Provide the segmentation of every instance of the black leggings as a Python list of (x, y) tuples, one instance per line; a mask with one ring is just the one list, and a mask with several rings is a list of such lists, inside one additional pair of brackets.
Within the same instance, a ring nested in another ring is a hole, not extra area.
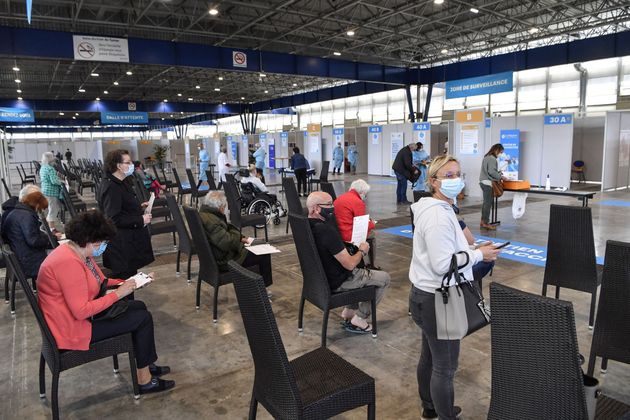
[(132, 300), (128, 302), (128, 310), (115, 319), (93, 321), (91, 343), (126, 333), (132, 333), (136, 363), (138, 368), (144, 368), (157, 361), (157, 356), (155, 347), (153, 319), (145, 304), (141, 301)]
[(294, 172), (297, 182), (298, 195), (299, 194), (300, 194), (303, 189), (304, 194), (307, 194), (307, 172), (306, 168), (301, 168), (299, 169), (295, 169)]
[(262, 255), (257, 255), (253, 253), (248, 251), (247, 255), (245, 259), (241, 265), (246, 268), (250, 268), (256, 266), (258, 267), (258, 272), (263, 278), (265, 285), (265, 287), (269, 287), (273, 282), (272, 277), (271, 256), (270, 254)]

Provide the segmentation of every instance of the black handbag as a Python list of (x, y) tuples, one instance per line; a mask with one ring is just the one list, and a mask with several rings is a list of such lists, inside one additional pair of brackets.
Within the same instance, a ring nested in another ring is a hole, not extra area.
[[(117, 301), (110, 306), (104, 310), (92, 316), (92, 320), (95, 321), (114, 319), (118, 317), (127, 311), (128, 307), (128, 302), (125, 298)], [(105, 278), (100, 285), (99, 294), (98, 292), (97, 299), (105, 296), (107, 292), (107, 278)]]
[[(458, 252), (452, 256), (449, 271), (444, 275), (441, 287), (435, 290), (435, 308), (437, 335), (437, 339), (458, 340), (484, 327), (490, 323), (490, 310), (483, 297), (477, 281), (469, 281), (458, 271), (469, 263), (469, 255), (464, 252)], [(462, 266), (458, 266), (457, 257), (460, 253), (466, 255), (467, 260)], [(455, 279), (455, 285), (449, 286), (450, 278)]]

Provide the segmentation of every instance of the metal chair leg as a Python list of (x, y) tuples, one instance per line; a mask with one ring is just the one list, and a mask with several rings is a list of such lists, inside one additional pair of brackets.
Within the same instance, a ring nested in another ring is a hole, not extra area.
[(300, 301), (298, 319), (298, 332), (302, 332), (303, 330), (303, 316), (304, 310), (305, 300), (304, 296), (302, 296)]
[(327, 335), (327, 329), (329, 314), (329, 309), (326, 308), (324, 311), (322, 326), (322, 328), (321, 347), (326, 347)]

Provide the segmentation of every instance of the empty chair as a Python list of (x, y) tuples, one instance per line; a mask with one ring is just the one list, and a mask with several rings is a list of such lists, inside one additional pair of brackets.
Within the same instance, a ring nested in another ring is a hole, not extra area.
[(492, 349), (492, 385), (490, 406), (488, 420), (588, 419), (572, 303), (538, 296), (495, 283), (490, 284), (492, 311), (491, 343)]
[(224, 184), (224, 188), (230, 212), (230, 222), (242, 231), (242, 228), (250, 226), (254, 228), (254, 237), (257, 237), (257, 226), (263, 226), (265, 233), (265, 241), (268, 241), (268, 233), (266, 216), (263, 214), (255, 214), (241, 215), (241, 203), (238, 196), (238, 192), (234, 183), (228, 179)]
[(5, 178), (1, 178), (3, 186), (7, 195), (7, 197), (11, 197), (12, 195), (11, 191), (6, 182)]
[(332, 197), (333, 201), (337, 198), (335, 190), (333, 185), (329, 182), (321, 182), (320, 185), (321, 190), (327, 193)]
[(201, 282), (203, 281), (211, 285), (214, 289), (213, 314), (213, 322), (217, 323), (218, 317), (218, 297), (219, 287), (223, 285), (232, 283), (237, 274), (231, 267), (229, 271), (224, 273), (220, 272), (213, 253), (208, 242), (199, 214), (196, 209), (187, 206), (183, 206), (185, 216), (192, 235), (193, 242), (198, 255), (199, 263), (199, 269), (196, 292), (196, 308), (199, 309), (200, 303)]
[(543, 284), (542, 294), (546, 296), (548, 285), (556, 286), (555, 299), (559, 298), (560, 287), (591, 293), (591, 304), (588, 325), (592, 329), (594, 320), (597, 290), (601, 280), (597, 270), (594, 241), (591, 208), (587, 207), (552, 205), (550, 207), (550, 215), (547, 256)]
[(312, 191), (312, 185), (314, 184), (318, 185), (318, 190), (319, 188), (320, 183), (324, 182), (328, 182), (329, 166), (330, 162), (328, 161), (323, 161), (322, 163), (322, 167), (321, 169), (319, 178), (309, 178), (308, 182), (309, 186), (309, 191)]
[(178, 193), (178, 200), (179, 204), (182, 204), (184, 195), (187, 195), (192, 193), (192, 191), (190, 187), (186, 188), (185, 189), (183, 185), (176, 169), (174, 167), (172, 170), (175, 178), (178, 190), (177, 195)]
[(42, 346), (40, 355), (39, 380), (40, 398), (46, 398), (45, 368), (47, 364), (52, 373), (51, 407), (53, 420), (59, 420), (58, 393), (60, 373), (69, 369), (94, 361), (113, 356), (114, 373), (118, 374), (119, 367), (117, 355), (127, 353), (129, 358), (134, 397), (139, 398), (140, 392), (138, 383), (135, 356), (131, 332), (91, 343), (89, 350), (60, 350), (57, 346), (56, 342), (39, 307), (37, 299), (28, 285), (26, 280), (13, 253), (3, 248), (4, 256), (12, 271), (17, 277), (25, 293), (35, 316), (40, 329), (42, 340)]
[[(207, 181), (209, 188), (209, 190), (217, 190), (217, 186), (214, 177), (212, 173), (212, 170), (208, 169), (204, 172), (206, 172)], [(210, 165), (213, 166), (215, 165)]]
[(255, 419), (259, 402), (275, 419), (326, 419), (349, 410), (367, 405), (367, 419), (375, 419), (375, 388), (374, 379), (325, 347), (321, 347), (289, 361), (276, 323), (262, 278), (258, 275), (250, 272), (230, 261), (231, 269), (237, 273), (234, 283), (235, 290), (254, 363), (255, 373), (249, 416), (250, 420)]
[(191, 169), (186, 169), (187, 178), (190, 184), (191, 192), (191, 206), (194, 199), (194, 205), (198, 208), (199, 198), (204, 197), (208, 192), (210, 190), (204, 190), (202, 191), (197, 188), (197, 184), (195, 180)]
[(34, 175), (26, 175), (26, 174), (21, 164), (17, 166), (16, 167), (16, 168), (21, 180), (21, 187), (23, 187), (27, 184), (30, 183), (35, 184), (36, 180)]
[[(294, 214), (308, 216), (308, 210), (303, 207), (296, 188), (295, 183), (293, 178), (282, 178), (282, 186), (285, 193), (286, 198), (288, 207), (289, 214)], [(286, 229), (286, 233), (288, 233), (290, 223), (287, 223)]]
[(588, 370), (588, 374), (592, 376), (597, 356), (602, 357), (602, 372), (606, 371), (608, 359), (630, 364), (630, 306), (630, 243), (608, 240), (606, 246), (605, 263), (602, 278), (597, 317), (593, 334)]
[(170, 210), (177, 232), (179, 239), (179, 243), (177, 255), (176, 270), (176, 274), (180, 275), (180, 261), (181, 253), (188, 254), (187, 273), (187, 279), (189, 283), (191, 280), (191, 260), (193, 255), (196, 255), (196, 251), (186, 226), (175, 198), (172, 194), (166, 194), (166, 198), (169, 210)]
[(332, 292), (329, 285), (311, 230), (308, 220), (304, 215), (289, 214), (289, 219), (300, 264), (303, 278), (303, 284), (298, 317), (298, 330), (302, 332), (303, 326), (304, 301), (309, 301), (323, 311), (321, 346), (325, 348), (328, 319), (330, 310), (344, 306), (358, 303), (371, 301), (372, 337), (377, 338), (376, 303), (376, 290), (374, 286), (365, 287), (342, 292)]

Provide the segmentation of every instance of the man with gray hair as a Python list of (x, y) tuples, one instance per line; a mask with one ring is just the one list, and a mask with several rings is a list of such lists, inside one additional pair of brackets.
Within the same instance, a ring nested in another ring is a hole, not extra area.
[[(369, 183), (362, 179), (357, 179), (351, 183), (349, 191), (339, 196), (334, 203), (334, 212), (337, 225), (342, 239), (345, 243), (350, 244), (352, 237), (354, 217), (367, 215), (365, 200), (370, 189)], [(367, 240), (369, 246), (369, 261), (368, 268), (376, 270), (381, 268), (375, 264), (375, 234), (373, 230), (376, 223), (374, 220), (370, 220), (368, 225)]]
[(273, 283), (272, 276), (271, 259), (270, 255), (257, 255), (247, 250), (244, 245), (251, 240), (242, 235), (237, 227), (227, 222), (225, 214), (227, 207), (227, 201), (224, 191), (211, 191), (205, 196), (199, 212), (205, 233), (220, 271), (224, 272), (228, 271), (228, 261), (232, 260), (246, 268), (257, 266), (258, 272), (263, 278), (266, 288)]
[[(338, 231), (332, 221), (334, 210), (332, 198), (328, 193), (317, 191), (310, 194), (307, 199), (308, 215), (309, 221), (315, 242), (331, 291), (336, 292), (347, 291), (369, 286), (376, 286), (376, 305), (381, 301), (390, 282), (390, 275), (383, 271), (371, 270), (361, 267), (363, 256), (367, 255), (370, 247), (366, 241), (358, 245), (358, 251), (351, 255), (346, 248)], [(345, 329), (350, 332), (359, 333), (366, 333), (371, 331), (372, 327), (367, 320), (371, 313), (371, 302), (361, 302), (357, 305), (351, 305), (344, 308), (341, 315), (345, 320)]]

